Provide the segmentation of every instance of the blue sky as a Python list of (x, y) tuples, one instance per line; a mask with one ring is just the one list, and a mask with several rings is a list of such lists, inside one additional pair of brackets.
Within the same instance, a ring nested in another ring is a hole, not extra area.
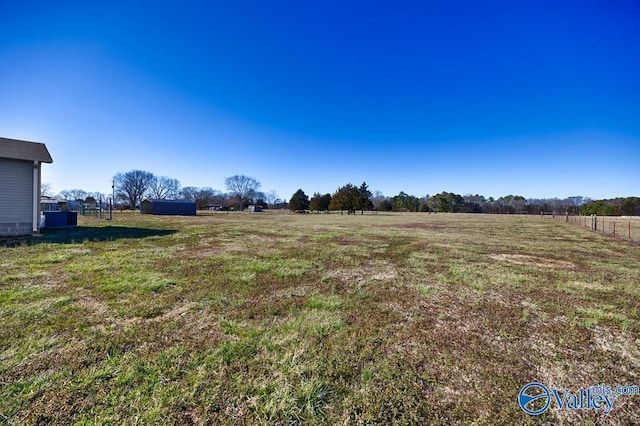
[(177, 179), (185, 186), (208, 186), (224, 191), (224, 177), (242, 173), (259, 179), (265, 192), (274, 190), (286, 200), (300, 187), (308, 194), (334, 192), (342, 184), (367, 182), (371, 188), (390, 196), (402, 191), (419, 196), (445, 191), (498, 197), (514, 193), (533, 198), (581, 195), (593, 198), (640, 195), (640, 4), (636, 1), (421, 1), (417, 2), (271, 1), (203, 1), (51, 2), (0, 0), (0, 136), (45, 142), (55, 160), (42, 171), (55, 192), (74, 188), (109, 193), (113, 174), (140, 169)]

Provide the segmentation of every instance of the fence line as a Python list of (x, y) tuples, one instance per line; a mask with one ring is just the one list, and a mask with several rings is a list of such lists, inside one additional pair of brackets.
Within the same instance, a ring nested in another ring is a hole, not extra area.
[[(594, 215), (588, 216), (580, 216), (570, 215), (566, 214), (552, 214), (553, 219), (569, 223), (605, 235), (630, 241), (640, 242), (640, 217), (634, 216), (598, 216)], [(543, 213), (542, 217), (546, 216)]]
[(107, 203), (103, 202), (99, 202), (95, 204), (82, 204), (78, 207), (78, 211), (81, 215), (103, 219), (112, 219), (113, 206), (110, 201)]

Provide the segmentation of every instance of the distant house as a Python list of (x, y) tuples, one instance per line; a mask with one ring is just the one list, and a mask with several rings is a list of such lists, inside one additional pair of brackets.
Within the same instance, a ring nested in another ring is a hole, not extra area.
[(144, 199), (140, 205), (140, 213), (144, 214), (163, 215), (196, 215), (196, 204), (193, 202), (181, 200), (148, 199)]
[(40, 201), (41, 208), (40, 206), (40, 208), (42, 212), (54, 211), (61, 211), (60, 206), (58, 201), (49, 197), (42, 197)]
[(41, 169), (41, 164), (54, 162), (45, 144), (5, 138), (0, 138), (0, 236), (11, 236), (26, 235), (39, 232), (40, 228)]

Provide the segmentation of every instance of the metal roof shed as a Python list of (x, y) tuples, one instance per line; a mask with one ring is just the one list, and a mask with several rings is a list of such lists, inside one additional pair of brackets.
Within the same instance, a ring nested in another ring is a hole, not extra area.
[(41, 164), (54, 162), (45, 145), (40, 143), (4, 138), (0, 137), (0, 236), (13, 236), (26, 235), (40, 231)]
[(163, 215), (196, 215), (196, 203), (182, 200), (147, 199), (146, 199), (141, 202), (140, 209), (140, 213), (144, 214)]

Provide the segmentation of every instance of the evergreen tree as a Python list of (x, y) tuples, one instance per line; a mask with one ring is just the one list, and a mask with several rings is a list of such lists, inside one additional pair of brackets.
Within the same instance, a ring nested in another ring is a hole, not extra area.
[(329, 207), (330, 210), (338, 210), (342, 211), (347, 210), (348, 214), (355, 210), (354, 206), (355, 202), (354, 198), (357, 198), (357, 189), (351, 183), (339, 188), (336, 192), (332, 197)]
[(392, 197), (391, 201), (393, 206), (394, 211), (416, 212), (419, 210), (420, 202), (418, 198), (412, 195), (407, 194), (402, 191), (396, 196)]
[(316, 192), (311, 199), (309, 205), (309, 210), (316, 211), (325, 211), (329, 210), (329, 206), (332, 198), (330, 194), (319, 195), (321, 194)]
[(289, 209), (293, 211), (304, 211), (309, 209), (309, 203), (310, 205), (309, 199), (302, 189), (298, 189), (291, 198), (289, 202)]
[(393, 205), (391, 201), (387, 199), (383, 200), (382, 200), (379, 205), (378, 208), (379, 211), (392, 211), (393, 209)]
[(357, 203), (354, 207), (354, 209), (360, 209), (363, 215), (365, 210), (373, 210), (373, 204), (371, 200), (372, 193), (369, 191), (368, 186), (364, 181), (357, 190), (356, 199)]

